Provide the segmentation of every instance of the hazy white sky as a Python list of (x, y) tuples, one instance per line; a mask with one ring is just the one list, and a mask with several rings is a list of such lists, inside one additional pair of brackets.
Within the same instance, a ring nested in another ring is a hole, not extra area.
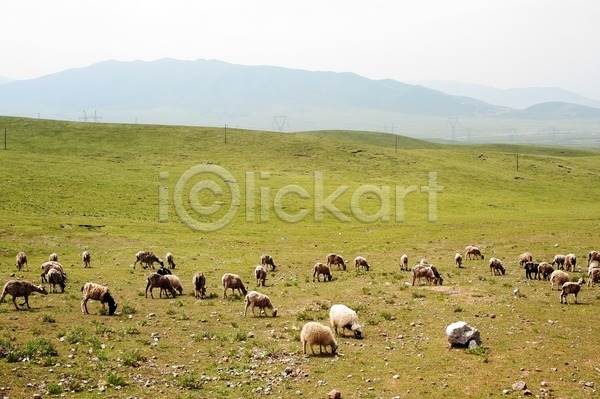
[(140, 59), (149, 61), (167, 57), (186, 60), (215, 59), (237, 64), (282, 66), (291, 68), (355, 73), (374, 79), (389, 78), (408, 83), (423, 80), (452, 80), (501, 88), (539, 86), (561, 87), (600, 100), (600, 0), (243, 0), (1, 0), (0, 5), (0, 76), (18, 79), (29, 79), (110, 59), (128, 61)]

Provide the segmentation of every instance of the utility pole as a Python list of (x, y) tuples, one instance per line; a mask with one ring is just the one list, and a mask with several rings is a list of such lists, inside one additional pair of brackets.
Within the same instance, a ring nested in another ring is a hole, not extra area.
[(5, 126), (4, 133), (4, 150), (7, 150), (7, 129)]
[(224, 143), (227, 144), (227, 124), (225, 124), (224, 127)]
[(451, 139), (453, 142), (455, 139), (455, 132), (456, 126), (458, 122), (458, 117), (449, 117), (448, 120), (452, 130)]

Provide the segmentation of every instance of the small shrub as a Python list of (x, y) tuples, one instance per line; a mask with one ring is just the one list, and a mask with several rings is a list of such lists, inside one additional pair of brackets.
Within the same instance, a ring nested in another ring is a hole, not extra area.
[(463, 311), (462, 307), (458, 306), (457, 305), (454, 309), (455, 314), (456, 313), (459, 313)]
[(243, 332), (242, 331), (238, 331), (234, 334), (233, 339), (233, 340), (239, 342), (244, 341), (247, 339), (247, 335)]
[(202, 388), (203, 382), (195, 378), (195, 376), (190, 375), (188, 376), (179, 377), (178, 380), (179, 385), (183, 388), (193, 390)]
[(47, 385), (47, 393), (50, 395), (60, 395), (64, 391), (62, 387), (57, 383), (51, 383)]
[(309, 321), (314, 319), (310, 316), (310, 315), (303, 311), (298, 313), (297, 313), (296, 317), (298, 321)]
[(142, 357), (138, 349), (128, 349), (125, 353), (123, 357), (123, 364), (126, 366), (138, 366), (140, 361)]
[(392, 319), (392, 317), (391, 313), (384, 311), (382, 313), (381, 311), (381, 316), (383, 319), (388, 321)]
[(114, 386), (123, 386), (125, 385), (125, 381), (123, 377), (120, 376), (115, 373), (112, 373), (108, 375), (106, 379), (108, 383)]
[(56, 321), (54, 317), (52, 315), (48, 314), (45, 314), (41, 316), (41, 321), (45, 323), (55, 323)]
[(134, 307), (128, 303), (125, 303), (121, 308), (122, 313), (127, 314), (132, 314), (136, 313), (136, 311)]

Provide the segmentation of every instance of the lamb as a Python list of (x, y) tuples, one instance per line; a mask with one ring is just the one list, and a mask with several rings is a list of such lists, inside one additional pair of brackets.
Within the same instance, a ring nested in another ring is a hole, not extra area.
[(409, 271), (408, 265), (409, 259), (407, 254), (403, 254), (400, 258), (400, 266), (401, 270)]
[(554, 271), (553, 267), (548, 263), (546, 262), (541, 262), (538, 267), (538, 280), (549, 280), (550, 276)]
[(16, 302), (17, 297), (25, 297), (25, 302), (21, 304), (21, 306), (26, 305), (28, 309), (31, 309), (28, 302), (28, 298), (31, 293), (36, 292), (46, 295), (48, 294), (44, 286), (34, 286), (31, 282), (22, 280), (10, 280), (4, 285), (0, 299), (0, 303), (2, 303), (6, 295), (9, 294), (13, 297), (13, 303), (16, 310), (20, 310), (19, 309)]
[(102, 309), (105, 310), (105, 304), (109, 303), (108, 304), (109, 308), (109, 315), (114, 315), (118, 305), (115, 301), (108, 287), (97, 284), (91, 282), (87, 282), (82, 286), (81, 291), (83, 297), (81, 303), (81, 309), (83, 314), (89, 314), (87, 306), (87, 302), (91, 299), (100, 301), (102, 305)]
[(460, 268), (462, 267), (463, 257), (460, 253), (456, 253), (454, 258), (456, 266)]
[[(173, 289), (179, 292), (179, 295), (182, 295), (183, 291), (183, 286), (182, 288), (181, 280), (175, 275), (169, 274), (162, 276), (169, 280)], [(164, 292), (166, 297), (168, 297), (168, 293), (166, 288), (161, 287), (161, 292)]]
[(421, 284), (421, 278), (425, 277), (430, 284), (433, 281), (435, 285), (442, 285), (443, 279), (437, 270), (434, 265), (426, 265), (418, 264), (412, 268), (412, 272), (413, 278), (412, 283), (413, 287), (417, 278)]
[(370, 267), (368, 263), (367, 262), (366, 258), (365, 258), (361, 256), (359, 256), (354, 259), (355, 268), (358, 271), (360, 267), (362, 267), (367, 271), (369, 271)]
[(583, 278), (579, 278), (578, 282), (565, 282), (562, 286), (560, 297), (560, 302), (562, 305), (564, 297), (565, 302), (563, 303), (568, 304), (567, 295), (572, 293), (575, 299), (575, 303), (577, 303), (577, 296), (582, 286), (585, 282)]
[(49, 261), (59, 262), (58, 261), (58, 255), (57, 253), (53, 253), (49, 255)]
[(338, 327), (341, 327), (341, 332), (344, 337), (346, 328), (354, 333), (355, 338), (360, 339), (362, 338), (362, 326), (355, 311), (342, 304), (336, 304), (331, 307), (330, 312), (330, 324), (334, 329), (336, 334), (338, 334)]
[(42, 271), (41, 276), (42, 283), (48, 283), (48, 281), (46, 277), (50, 269), (55, 269), (59, 271), (63, 274), (64, 279), (66, 279), (66, 274), (63, 267), (60, 263), (53, 261), (44, 262), (41, 266)]
[(65, 285), (65, 279), (63, 273), (58, 270), (54, 268), (50, 268), (46, 276), (47, 280), (47, 281), (52, 287), (52, 293), (56, 292), (56, 285), (60, 286), (62, 292), (64, 293)]
[(159, 263), (163, 268), (164, 266), (164, 262), (151, 252), (149, 252), (139, 251), (136, 255), (136, 261), (134, 262), (133, 267), (135, 269), (137, 262), (141, 262), (140, 263), (144, 269), (151, 266), (154, 270), (154, 266), (153, 263)]
[(526, 278), (529, 279), (539, 279), (539, 264), (531, 262), (527, 262), (525, 265), (525, 270)]
[(346, 266), (342, 257), (336, 254), (331, 253), (327, 255), (327, 266), (338, 265), (338, 271), (340, 268), (345, 271), (346, 270)]
[(199, 271), (194, 274), (192, 281), (195, 291), (195, 297), (198, 298), (204, 298), (206, 293), (205, 284), (206, 286), (206, 279), (203, 273)]
[(257, 286), (265, 286), (265, 284), (267, 276), (267, 271), (263, 265), (257, 265), (255, 268), (255, 275), (257, 283)]
[(533, 262), (533, 256), (530, 252), (526, 252), (522, 254), (521, 254), (518, 259), (518, 263), (520, 267), (524, 267), (527, 263), (529, 263)]
[(571, 271), (571, 272), (575, 271), (577, 258), (576, 259), (576, 255), (570, 253), (565, 256), (565, 270), (567, 271)]
[(145, 297), (147, 298), (148, 289), (150, 289), (151, 298), (153, 299), (153, 295), (152, 292), (153, 288), (159, 288), (159, 297), (162, 298), (162, 293), (163, 289), (171, 293), (174, 298), (176, 297), (176, 292), (172, 285), (171, 281), (166, 277), (168, 276), (163, 276), (157, 273), (151, 273), (147, 278), (146, 294)]
[(301, 331), (300, 337), (303, 348), (303, 353), (307, 354), (306, 347), (310, 346), (313, 355), (315, 355), (314, 349), (314, 345), (319, 345), (319, 350), (322, 355), (323, 351), (323, 347), (330, 347), (332, 355), (336, 353), (338, 345), (330, 328), (317, 322), (307, 322), (303, 327)]
[(232, 289), (232, 295), (235, 295), (235, 290), (240, 291), (244, 296), (248, 293), (239, 275), (230, 273), (225, 273), (222, 278), (223, 294), (224, 299), (228, 298), (226, 294), (227, 289)]
[(166, 255), (166, 258), (168, 266), (170, 269), (174, 269), (176, 266), (176, 264), (174, 262), (174, 258), (172, 253), (168, 252)]
[(28, 269), (27, 257), (25, 253), (25, 252), (20, 251), (16, 256), (16, 264), (18, 271), (19, 271), (23, 270), (26, 265)]
[(322, 263), (316, 263), (314, 267), (313, 278), (313, 282), (315, 282), (315, 276), (320, 283), (320, 274), (324, 275), (324, 281), (330, 281), (332, 280), (332, 276), (331, 271), (329, 266)]
[(250, 306), (251, 308), (252, 314), (255, 315), (254, 310), (255, 306), (259, 308), (259, 316), (262, 316), (263, 312), (265, 316), (267, 316), (265, 308), (271, 309), (272, 317), (277, 317), (277, 309), (273, 306), (269, 297), (256, 291), (251, 291), (246, 295), (245, 300), (244, 317), (246, 317), (247, 311)]
[(588, 275), (588, 285), (589, 287), (593, 287), (594, 283), (599, 282), (600, 282), (600, 268), (594, 268), (589, 270)]
[(567, 282), (571, 280), (570, 279), (569, 275), (565, 272), (561, 270), (556, 270), (551, 274), (550, 278), (551, 286), (551, 291), (556, 283), (557, 287), (562, 287), (562, 285)]
[(483, 261), (484, 257), (479, 248), (474, 246), (468, 245), (465, 249), (465, 256), (463, 256), (467, 259), (476, 259), (481, 258)]
[(593, 250), (588, 253), (588, 266), (593, 261), (595, 261), (600, 262), (600, 252)]
[(91, 259), (91, 255), (88, 251), (84, 251), (82, 254), (82, 258), (83, 266), (84, 268), (88, 268), (91, 267), (91, 263), (90, 265)]
[(499, 259), (492, 257), (489, 261), (491, 275), (503, 275), (505, 274), (505, 270), (503, 266), (501, 261)]
[(565, 260), (565, 256), (560, 254), (556, 254), (551, 264), (553, 267), (556, 263), (557, 267), (557, 269), (560, 270), (564, 269)]
[(269, 266), (271, 266), (273, 271), (275, 270), (276, 266), (273, 259), (270, 255), (266, 254), (263, 254), (261, 257), (261, 265), (263, 265), (267, 271), (269, 270)]

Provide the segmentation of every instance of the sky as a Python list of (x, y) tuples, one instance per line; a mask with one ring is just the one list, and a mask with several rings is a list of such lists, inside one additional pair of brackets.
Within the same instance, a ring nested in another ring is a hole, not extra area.
[(446, 80), (502, 88), (533, 87), (560, 87), (600, 101), (600, 0), (243, 0), (1, 0), (0, 5), (0, 78), (30, 79), (73, 68), (85, 67), (106, 60), (130, 61), (169, 58), (185, 60), (214, 59), (242, 65), (268, 65), (315, 71), (352, 72), (373, 79), (392, 79), (407, 83), (431, 80)]

